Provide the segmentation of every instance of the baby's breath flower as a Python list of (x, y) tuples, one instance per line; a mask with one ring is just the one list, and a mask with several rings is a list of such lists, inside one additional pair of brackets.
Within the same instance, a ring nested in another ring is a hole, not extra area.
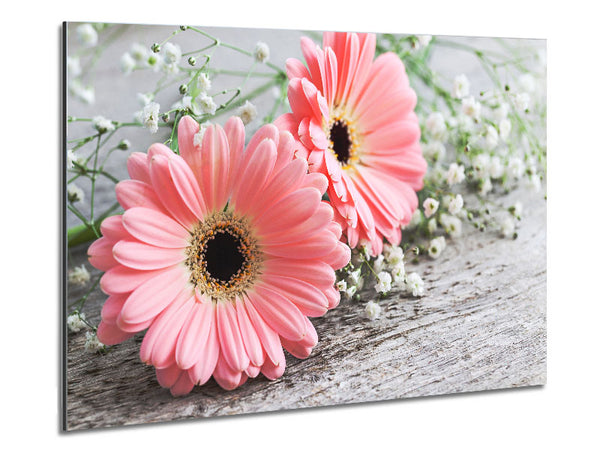
[(525, 166), (522, 159), (518, 157), (514, 156), (509, 159), (507, 169), (507, 173), (511, 178), (516, 179), (520, 179), (523, 175), (525, 171)]
[(74, 332), (78, 332), (83, 329), (89, 327), (85, 322), (85, 315), (83, 312), (77, 313), (79, 312), (74, 312), (67, 317), (67, 324), (69, 331)]
[(131, 144), (129, 140), (127, 139), (123, 139), (119, 142), (118, 147), (121, 150), (128, 150), (131, 146)]
[(79, 202), (83, 203), (85, 196), (83, 190), (74, 183), (70, 183), (67, 187), (67, 193), (68, 201), (71, 203)]
[(398, 264), (403, 262), (404, 254), (402, 248), (399, 246), (385, 244), (383, 248), (385, 258), (389, 266), (395, 266)]
[(389, 269), (393, 279), (394, 284), (399, 287), (402, 287), (404, 283), (406, 273), (405, 268), (403, 261), (401, 261), (394, 265)]
[(254, 56), (256, 60), (257, 61), (261, 63), (267, 62), (269, 58), (270, 54), (270, 52), (269, 48), (267, 44), (263, 42), (257, 42), (254, 52)]
[(411, 292), (412, 296), (418, 297), (424, 295), (424, 283), (421, 277), (415, 272), (409, 274), (406, 278), (406, 285), (409, 292)]
[(529, 94), (525, 92), (516, 95), (515, 100), (515, 104), (516, 108), (523, 111), (527, 110), (529, 106), (530, 98)]
[(435, 218), (433, 218), (428, 221), (427, 226), (429, 233), (432, 234), (437, 230), (437, 222)]
[(507, 118), (509, 110), (509, 105), (505, 102), (503, 102), (498, 105), (498, 107), (493, 110), (493, 116), (495, 120), (499, 122)]
[(212, 83), (207, 73), (203, 72), (199, 75), (198, 80), (198, 86), (202, 92), (207, 92), (211, 89)]
[(98, 41), (98, 35), (96, 31), (91, 24), (86, 23), (86, 24), (79, 25), (76, 29), (76, 33), (80, 43), (86, 47), (92, 47), (96, 45)]
[(380, 316), (381, 312), (381, 307), (378, 303), (371, 301), (370, 301), (366, 304), (365, 309), (365, 313), (367, 317), (371, 320), (375, 320), (376, 319)]
[(211, 124), (209, 120), (207, 122), (200, 124), (199, 131), (194, 135), (193, 140), (193, 145), (198, 148), (200, 148), (202, 144), (203, 137), (207, 129)]
[(392, 276), (387, 271), (382, 271), (377, 274), (377, 282), (374, 287), (377, 293), (385, 294), (391, 290)]
[(489, 177), (483, 178), (479, 186), (479, 192), (483, 195), (485, 195), (491, 191), (493, 187), (491, 180)]
[(177, 65), (180, 61), (182, 54), (181, 48), (176, 44), (170, 43), (172, 42), (167, 42), (163, 48), (164, 60), (166, 64), (172, 65)]
[(136, 66), (136, 62), (134, 58), (132, 57), (130, 53), (126, 52), (122, 56), (120, 60), (120, 66), (121, 70), (125, 75), (129, 75), (135, 68)]
[(533, 93), (536, 89), (536, 83), (534, 78), (532, 74), (528, 73), (521, 75), (518, 80), (518, 84), (520, 88), (524, 91), (528, 93)]
[(423, 208), (426, 219), (427, 218), (431, 217), (437, 210), (439, 205), (439, 201), (429, 197), (423, 203)]
[(501, 159), (497, 156), (493, 156), (490, 161), (489, 168), (489, 175), (493, 178), (497, 179), (502, 177), (504, 174), (504, 166), (501, 161)]
[(445, 248), (446, 246), (446, 242), (444, 236), (440, 236), (431, 240), (428, 247), (428, 253), (431, 258), (437, 259)]
[(79, 80), (75, 78), (69, 85), (69, 89), (72, 94), (81, 101), (86, 104), (91, 105), (95, 103), (95, 89), (91, 86), (82, 86)]
[(67, 169), (70, 169), (74, 167), (74, 166), (73, 162), (77, 160), (77, 159), (73, 151), (74, 150), (68, 149), (67, 152), (66, 159), (66, 163)]
[(455, 238), (460, 237), (462, 233), (462, 222), (458, 217), (446, 214), (442, 214), (440, 218), (441, 224), (446, 232), (450, 237)]
[(448, 206), (448, 210), (452, 215), (456, 215), (461, 211), (464, 204), (464, 202), (463, 198), (461, 194), (457, 194), (455, 197), (450, 200)]
[(160, 105), (155, 102), (151, 102), (144, 107), (142, 113), (142, 122), (145, 128), (148, 128), (151, 133), (156, 133), (158, 130), (158, 126)]
[(481, 113), (481, 104), (475, 100), (473, 96), (462, 99), (462, 111), (465, 115), (474, 119), (475, 120), (479, 120)]
[(353, 298), (357, 291), (357, 286), (349, 286), (345, 291), (346, 297), (350, 300)]
[(456, 163), (451, 163), (446, 176), (446, 180), (449, 186), (461, 183), (465, 179), (464, 166), (460, 165)]
[(199, 97), (198, 99), (200, 107), (203, 113), (211, 115), (214, 115), (216, 111), (217, 107), (217, 106), (212, 97), (208, 96), (206, 93), (202, 93)]
[(385, 258), (383, 254), (381, 254), (377, 256), (377, 257), (373, 262), (373, 271), (378, 274), (379, 273), (384, 270), (385, 264)]
[(461, 99), (465, 97), (469, 94), (470, 84), (468, 79), (465, 74), (461, 74), (454, 78), (452, 93), (453, 98)]
[(416, 50), (427, 47), (431, 41), (433, 36), (429, 35), (418, 35), (414, 37), (416, 38), (413, 42), (413, 49)]
[(347, 284), (345, 280), (341, 280), (336, 283), (337, 290), (340, 292), (345, 292), (347, 289)]
[(475, 174), (478, 179), (483, 179), (487, 177), (490, 163), (490, 158), (489, 154), (485, 153), (481, 153), (476, 155), (473, 161), (473, 167)]
[(90, 275), (84, 264), (80, 266), (76, 267), (68, 272), (68, 280), (70, 284), (77, 285), (85, 285), (90, 279)]
[(434, 139), (440, 140), (444, 140), (446, 137), (447, 128), (442, 113), (436, 111), (430, 114), (426, 120), (425, 125), (426, 129)]
[(80, 61), (78, 57), (74, 57), (68, 56), (66, 62), (67, 68), (67, 72), (70, 76), (75, 77), (79, 76), (81, 74), (81, 70)]
[(514, 205), (509, 208), (509, 210), (515, 217), (520, 218), (522, 214), (523, 208), (523, 206), (521, 202), (520, 201), (516, 201)]
[(540, 178), (538, 174), (534, 172), (528, 177), (526, 185), (527, 187), (535, 192), (539, 192), (541, 188), (541, 182)]
[(132, 57), (137, 63), (142, 65), (146, 65), (150, 54), (150, 52), (147, 47), (139, 43), (133, 43), (129, 52)]
[(501, 139), (506, 142), (509, 138), (512, 126), (511, 121), (507, 118), (505, 118), (500, 121), (499, 125), (500, 135)]
[(514, 221), (511, 217), (507, 217), (501, 222), (500, 226), (501, 228), (501, 232), (504, 237), (512, 237), (514, 233), (515, 229), (515, 225)]
[(423, 155), (426, 159), (436, 161), (443, 160), (446, 154), (446, 150), (445, 146), (442, 142), (437, 140), (434, 140), (429, 142), (422, 145), (422, 149)]
[(254, 104), (248, 101), (243, 105), (239, 108), (237, 114), (241, 119), (244, 125), (246, 125), (255, 119), (257, 115), (257, 110)]
[(357, 269), (349, 272), (348, 275), (348, 279), (353, 285), (357, 286), (361, 283), (362, 279), (362, 275), (361, 270), (360, 268)]
[(95, 116), (92, 120), (92, 126), (101, 134), (111, 131), (115, 131), (115, 125), (108, 119), (102, 116)]
[(95, 332), (86, 331), (86, 341), (84, 345), (84, 350), (90, 353), (95, 353), (104, 350), (105, 346), (99, 340)]
[(498, 133), (495, 127), (490, 125), (487, 125), (486, 130), (486, 136), (485, 140), (487, 148), (487, 149), (491, 150), (495, 148), (498, 144)]

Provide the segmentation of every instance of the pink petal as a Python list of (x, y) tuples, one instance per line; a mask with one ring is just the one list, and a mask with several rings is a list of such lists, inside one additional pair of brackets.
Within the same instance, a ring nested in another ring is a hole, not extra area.
[(146, 363), (150, 363), (158, 368), (165, 368), (171, 365), (175, 362), (175, 348), (178, 336), (185, 321), (193, 305), (193, 296), (190, 297), (190, 290), (182, 290), (175, 298), (160, 314), (154, 321), (146, 333), (140, 349), (140, 359)]
[(113, 256), (112, 252), (114, 241), (107, 239), (109, 238), (102, 237), (91, 244), (87, 251), (88, 259), (91, 265), (99, 270), (106, 271), (119, 264), (118, 263)]
[(126, 211), (123, 216), (123, 224), (125, 228), (130, 234), (144, 243), (164, 248), (185, 248), (188, 244), (189, 232), (176, 222), (164, 214), (151, 209), (139, 207), (135, 207)]
[[(244, 301), (238, 299), (236, 306), (237, 317), (240, 331), (245, 348), (251, 364), (250, 365), (257, 366), (256, 374), (258, 374), (259, 368), (264, 362), (264, 352), (259, 337), (248, 315)], [(252, 370), (247, 374), (251, 377), (253, 372)]]
[(263, 245), (263, 251), (268, 254), (273, 256), (296, 259), (320, 258), (330, 253), (335, 247), (337, 240), (333, 234), (325, 230), (323, 233), (316, 234), (307, 239), (291, 244), (286, 243), (282, 244), (276, 244), (270, 245), (267, 241)]
[(150, 159), (150, 173), (152, 181), (152, 185), (163, 206), (170, 214), (175, 219), (185, 228), (189, 229), (198, 222), (199, 216), (190, 210), (178, 190), (175, 183), (171, 172), (168, 158), (163, 155), (156, 155)]
[(233, 190), (233, 187), (238, 176), (238, 171), (242, 161), (244, 152), (245, 136), (245, 129), (243, 123), (240, 118), (236, 116), (232, 116), (225, 124), (224, 129), (229, 144), (230, 154), (230, 162), (228, 184), (226, 191), (229, 195)]
[(281, 344), (279, 335), (270, 327), (267, 324), (257, 311), (250, 301), (246, 301), (245, 304), (248, 315), (260, 340), (268, 358), (265, 358), (265, 361), (269, 359), (277, 364), (285, 364), (285, 358)]
[(208, 127), (204, 133), (201, 150), (201, 166), (198, 175), (198, 183), (203, 194), (208, 211), (221, 210), (224, 206), (229, 196), (229, 192), (224, 189), (228, 186), (229, 174), (229, 161), (230, 151), (227, 137), (223, 129), (217, 125), (213, 125)]
[(173, 266), (173, 267), (148, 280), (138, 287), (129, 297), (125, 303), (119, 317), (123, 323), (138, 324), (151, 320), (159, 314), (183, 289), (187, 281), (187, 275), (181, 266)]
[(142, 271), (134, 269), (121, 265), (117, 265), (106, 272), (102, 277), (100, 281), (100, 286), (103, 292), (110, 294), (123, 294), (130, 293), (146, 281), (167, 269), (161, 269), (153, 271)]
[(276, 231), (289, 228), (296, 224), (301, 224), (311, 217), (319, 207), (321, 196), (318, 190), (310, 187), (297, 190), (282, 198), (274, 204), (270, 206), (260, 218), (254, 223), (262, 234), (271, 231)]
[[(191, 378), (196, 384), (201, 385), (207, 382), (210, 378), (214, 371), (220, 354), (218, 338), (215, 324), (215, 319), (213, 316), (212, 323), (206, 344), (197, 363), (189, 370), (190, 376)], [(213, 307), (213, 315), (215, 310)]]
[(165, 368), (160, 369), (156, 369), (156, 376), (159, 383), (163, 388), (171, 388), (176, 383), (180, 376), (184, 371), (179, 368), (176, 363), (170, 366)]
[(250, 301), (268, 325), (276, 332), (283, 337), (292, 340), (297, 340), (302, 339), (306, 332), (306, 326), (304, 320), (304, 316), (296, 306), (289, 300), (277, 292), (262, 285), (255, 285), (253, 295), (249, 296)]
[(109, 324), (103, 321), (101, 321), (97, 329), (97, 336), (100, 342), (106, 345), (115, 345), (125, 341), (134, 335), (136, 333), (128, 333), (123, 331), (115, 324)]
[(243, 168), (242, 173), (238, 180), (232, 195), (231, 201), (237, 211), (243, 214), (252, 210), (253, 199), (261, 195), (264, 186), (269, 178), (276, 159), (276, 147), (274, 141), (265, 138), (257, 147), (255, 152), (251, 155), (250, 159), (243, 162)]
[(174, 385), (170, 389), (171, 394), (175, 397), (186, 395), (194, 388), (194, 384), (190, 378), (187, 371), (183, 371)]
[(218, 361), (214, 371), (213, 376), (215, 380), (223, 389), (228, 390), (232, 390), (239, 386), (240, 382), (242, 378), (242, 372), (232, 369), (226, 362), (225, 358), (221, 355)]
[(310, 75), (307, 69), (302, 62), (295, 58), (290, 58), (286, 60), (286, 71), (287, 75), (290, 80), (294, 78), (309, 78)]
[(182, 158), (172, 157), (169, 161), (169, 169), (175, 186), (182, 200), (195, 217), (201, 218), (206, 214), (207, 208), (195, 176), (192, 170)]
[(161, 248), (135, 241), (129, 241), (121, 240), (113, 248), (113, 257), (120, 263), (132, 269), (147, 270), (161, 269), (182, 262), (186, 259), (186, 255), (183, 249), (179, 248)]
[(231, 302), (217, 302), (216, 307), (217, 328), (221, 352), (220, 352), (230, 368), (237, 372), (242, 372), (249, 365), (249, 360), (245, 350), (237, 318), (235, 307)]
[(123, 180), (117, 184), (115, 189), (117, 200), (125, 210), (135, 207), (142, 207), (154, 209), (158, 211), (165, 211), (152, 186), (143, 182), (135, 180)]
[(293, 277), (304, 281), (322, 290), (327, 288), (333, 286), (336, 280), (335, 273), (329, 265), (317, 259), (308, 259), (304, 260), (300, 259), (274, 258), (265, 262), (265, 268), (264, 272), (266, 276), (273, 274), (286, 277)]
[(310, 284), (296, 278), (272, 275), (264, 276), (264, 283), (271, 289), (281, 294), (296, 305), (302, 314), (312, 317), (318, 317), (324, 315), (328, 309), (328, 302), (326, 297), (321, 291)]
[(101, 222), (100, 230), (103, 236), (114, 241), (117, 241), (121, 239), (127, 239), (129, 236), (128, 232), (125, 229), (122, 222), (122, 215), (115, 215), (106, 218)]
[(101, 315), (102, 321), (110, 324), (114, 324), (116, 322), (117, 318), (120, 313), (123, 306), (129, 295), (124, 295), (112, 295), (108, 297), (103, 306), (101, 311)]
[(133, 180), (137, 180), (143, 182), (147, 184), (151, 184), (149, 171), (148, 167), (147, 154), (139, 152), (133, 152), (129, 157), (127, 161), (127, 166), (128, 172), (130, 176)]
[(261, 368), (261, 372), (262, 372), (264, 376), (270, 380), (274, 380), (282, 376), (285, 370), (286, 364), (285, 359), (278, 364), (274, 363), (268, 358), (265, 361), (265, 362)]
[(214, 314), (212, 301), (210, 299), (204, 302), (195, 301), (192, 310), (188, 316), (187, 320), (183, 326), (177, 342), (176, 355), (177, 364), (183, 369), (188, 369), (201, 361), (201, 357), (206, 348), (211, 329), (213, 326), (213, 316)]
[(194, 119), (189, 116), (184, 116), (179, 120), (177, 135), (179, 150), (180, 155), (193, 170), (198, 168), (200, 163), (200, 152), (198, 147), (194, 146), (194, 136), (199, 130), (199, 124)]
[(318, 341), (318, 337), (315, 329), (311, 322), (306, 317), (307, 332), (306, 336), (302, 340), (298, 341), (289, 341), (282, 338), (282, 343), (286, 350), (291, 354), (297, 358), (302, 359), (307, 358)]

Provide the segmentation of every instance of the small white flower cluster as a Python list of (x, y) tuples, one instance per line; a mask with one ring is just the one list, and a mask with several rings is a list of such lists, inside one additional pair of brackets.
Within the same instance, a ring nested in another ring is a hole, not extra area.
[(88, 327), (87, 323), (85, 321), (85, 315), (83, 312), (79, 312), (75, 311), (67, 317), (67, 326), (70, 332), (77, 332)]
[(341, 272), (341, 277), (336, 284), (337, 289), (346, 295), (347, 299), (358, 298), (357, 292), (363, 288), (366, 278), (372, 276), (374, 290), (383, 297), (395, 287), (404, 292), (408, 292), (415, 296), (422, 295), (424, 291), (423, 280), (415, 273), (407, 277), (404, 261), (404, 252), (400, 246), (384, 244), (383, 253), (374, 258), (370, 257), (369, 250), (366, 245), (353, 250), (351, 263)]
[(246, 125), (251, 122), (256, 118), (257, 114), (257, 110), (254, 104), (248, 101), (246, 101), (244, 105), (243, 105), (238, 109), (237, 114), (241, 119), (245, 126)]
[(86, 334), (86, 340), (84, 346), (85, 351), (91, 353), (95, 353), (100, 352), (105, 350), (105, 345), (100, 342), (95, 332), (87, 331)]
[(67, 187), (67, 198), (69, 202), (70, 203), (74, 203), (78, 202), (83, 203), (85, 198), (85, 195), (83, 190), (78, 186), (74, 183), (69, 183)]
[(90, 275), (84, 264), (80, 265), (82, 266), (78, 266), (68, 272), (68, 280), (70, 284), (77, 285), (85, 285), (90, 279)]
[(270, 50), (267, 44), (263, 42), (257, 42), (254, 52), (254, 56), (257, 62), (263, 63), (267, 62), (270, 56)]
[(177, 74), (180, 70), (179, 66), (182, 56), (182, 51), (179, 45), (168, 42), (161, 48), (158, 48), (159, 52), (154, 52), (149, 48), (139, 43), (134, 43), (129, 50), (122, 55), (119, 62), (121, 70), (126, 76), (136, 70), (147, 69), (151, 69), (156, 72), (160, 71), (168, 75), (173, 74)]
[(92, 124), (93, 128), (97, 130), (101, 134), (111, 131), (115, 131), (115, 124), (111, 121), (102, 116), (95, 116), (92, 120)]
[[(185, 88), (194, 93), (192, 94), (186, 92), (181, 99), (171, 106), (172, 109), (186, 109), (190, 111), (195, 115), (199, 115), (203, 114), (210, 115), (214, 115), (218, 107), (212, 96), (207, 93), (211, 89), (212, 83), (207, 73), (202, 72)], [(246, 114), (249, 115), (250, 111)]]

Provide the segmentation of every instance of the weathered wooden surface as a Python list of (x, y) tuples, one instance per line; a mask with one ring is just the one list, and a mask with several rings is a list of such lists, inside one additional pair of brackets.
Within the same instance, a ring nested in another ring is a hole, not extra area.
[[(438, 261), (424, 258), (418, 265), (406, 268), (420, 273), (426, 284), (426, 295), (420, 298), (405, 297), (395, 292), (380, 303), (383, 309), (381, 318), (372, 322), (363, 316), (365, 303), (343, 300), (338, 308), (313, 321), (321, 340), (307, 360), (299, 360), (288, 355), (286, 372), (279, 380), (269, 381), (261, 375), (232, 392), (224, 391), (212, 380), (183, 398), (174, 398), (157, 384), (153, 368), (141, 364), (138, 354), (142, 334), (116, 347), (107, 355), (95, 355), (84, 352), (85, 332), (69, 333), (67, 356), (67, 426), (70, 430), (320, 406), (544, 384), (546, 377), (546, 206), (541, 194), (517, 192), (512, 198), (499, 198), (508, 205), (518, 197), (525, 205), (518, 240), (501, 239), (495, 232), (479, 233), (464, 226), (464, 237), (449, 242)], [(97, 290), (86, 302), (85, 313), (92, 323), (98, 323), (100, 310), (106, 296)], [(86, 261), (84, 246), (71, 251), (69, 264), (78, 265)], [(99, 191), (99, 201), (109, 205), (114, 197), (109, 184)], [(148, 136), (146, 130), (136, 130), (133, 134), (142, 146), (158, 136)], [(98, 77), (99, 86), (109, 86), (112, 72), (108, 70)], [(69, 287), (69, 301), (78, 298), (86, 289)], [(116, 119), (125, 119), (124, 111), (134, 110), (120, 107)], [(108, 108), (110, 101), (99, 98), (100, 107)], [(118, 169), (120, 163), (117, 157), (112, 167)], [(464, 72), (469, 74), (469, 68), (463, 64)], [(78, 223), (69, 217), (69, 224)], [(101, 108), (98, 113), (109, 114)]]
[[(313, 320), (321, 341), (307, 360), (298, 360), (288, 355), (286, 372), (281, 379), (271, 382), (261, 375), (232, 392), (223, 391), (213, 380), (183, 398), (174, 398), (157, 384), (153, 368), (141, 364), (138, 354), (141, 336), (119, 345), (108, 356), (91, 355), (83, 351), (84, 333), (71, 334), (69, 338), (67, 379), (68, 385), (67, 417), (69, 429), (74, 429), (156, 422), (168, 420), (299, 408), (544, 384), (546, 379), (546, 248), (545, 201), (539, 198), (527, 203), (524, 223), (517, 240), (502, 239), (493, 233), (469, 232), (465, 237), (451, 242), (437, 261), (426, 260), (414, 267), (423, 277), (428, 289), (423, 298), (407, 298), (394, 293), (381, 302), (383, 310), (382, 318), (372, 321), (363, 317), (364, 303), (346, 300), (323, 317)], [(96, 322), (105, 296), (97, 292), (86, 304), (89, 319)], [(78, 262), (83, 260), (83, 251), (76, 251), (73, 256)]]

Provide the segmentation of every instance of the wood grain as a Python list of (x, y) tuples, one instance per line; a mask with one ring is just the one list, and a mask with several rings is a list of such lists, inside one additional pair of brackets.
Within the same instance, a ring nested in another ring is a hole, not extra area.
[[(85, 332), (69, 334), (67, 358), (67, 428), (71, 430), (311, 407), (545, 384), (546, 377), (546, 245), (545, 202), (538, 193), (526, 203), (523, 223), (517, 240), (502, 239), (494, 232), (483, 233), (467, 230), (462, 238), (451, 242), (438, 260), (424, 260), (408, 269), (420, 272), (426, 284), (426, 295), (420, 298), (405, 297), (396, 292), (380, 302), (383, 311), (380, 319), (372, 321), (363, 316), (365, 298), (360, 302), (346, 300), (324, 317), (313, 320), (321, 340), (307, 360), (298, 360), (288, 355), (286, 372), (279, 380), (269, 381), (261, 375), (232, 392), (223, 391), (213, 380), (182, 398), (174, 398), (157, 384), (153, 368), (140, 363), (138, 353), (142, 335), (115, 347), (108, 355), (95, 355), (84, 352)], [(88, 317), (96, 324), (105, 295), (96, 291), (85, 304)], [(84, 249), (77, 249), (72, 256), (75, 262), (84, 261)], [(71, 290), (74, 299), (82, 290)]]

